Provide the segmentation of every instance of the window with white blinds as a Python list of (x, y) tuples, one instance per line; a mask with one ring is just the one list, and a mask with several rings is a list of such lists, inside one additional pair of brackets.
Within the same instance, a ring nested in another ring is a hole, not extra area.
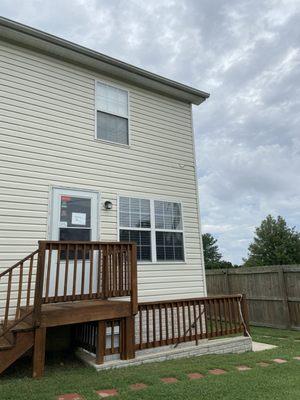
[(158, 262), (184, 261), (184, 243), (183, 230), (182, 211), (180, 203), (136, 198), (120, 197), (119, 202), (119, 237), (121, 241), (134, 241), (137, 245), (137, 257), (139, 261)]
[(128, 145), (129, 143), (129, 114), (128, 93), (127, 91), (98, 81), (96, 84), (96, 132), (97, 138), (107, 141), (117, 143)]

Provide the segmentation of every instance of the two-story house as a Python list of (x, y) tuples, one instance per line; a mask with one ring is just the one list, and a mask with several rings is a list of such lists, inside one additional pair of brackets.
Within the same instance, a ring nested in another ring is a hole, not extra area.
[[(172, 305), (169, 300), (199, 298), (206, 296), (202, 248), (193, 126), (192, 105), (200, 105), (209, 95), (204, 92), (173, 81), (43, 32), (3, 18), (0, 22), (0, 315), (2, 322), (0, 365), (3, 370), (29, 348), (34, 347), (34, 376), (42, 375), (46, 331), (47, 327), (71, 324), (78, 327), (77, 332), (95, 328), (94, 345), (98, 363), (102, 363), (105, 355), (114, 353), (116, 349), (100, 348), (109, 329), (113, 348), (115, 332), (125, 332), (118, 349), (123, 359), (134, 357), (134, 350), (152, 346), (149, 342), (172, 343), (168, 326), (162, 329), (164, 337), (141, 332), (143, 323), (155, 330), (156, 308), (160, 322), (162, 306), (167, 323), (172, 317), (168, 310)], [(193, 324), (204, 306), (200, 304), (198, 315), (193, 304)], [(132, 343), (133, 331), (141, 341), (139, 345)], [(140, 326), (133, 318), (140, 311)], [(182, 303), (180, 314), (184, 314), (187, 303)], [(149, 322), (149, 306), (153, 322)], [(189, 319), (183, 316), (183, 325)], [(181, 327), (176, 326), (178, 336)], [(148, 321), (141, 322), (143, 315)]]

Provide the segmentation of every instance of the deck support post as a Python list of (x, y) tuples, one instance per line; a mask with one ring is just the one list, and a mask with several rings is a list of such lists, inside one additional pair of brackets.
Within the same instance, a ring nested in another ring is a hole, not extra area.
[(121, 319), (121, 330), (120, 335), (121, 333), (120, 343), (121, 347), (120, 352), (120, 357), (122, 360), (126, 360), (135, 358), (135, 316), (132, 316)]
[(44, 373), (45, 359), (46, 336), (46, 329), (47, 328), (43, 327), (41, 328), (37, 328), (35, 331), (34, 344), (33, 365), (33, 378), (38, 378), (42, 377)]
[(103, 364), (104, 362), (105, 353), (106, 345), (106, 321), (98, 321), (98, 331), (96, 347), (96, 364)]

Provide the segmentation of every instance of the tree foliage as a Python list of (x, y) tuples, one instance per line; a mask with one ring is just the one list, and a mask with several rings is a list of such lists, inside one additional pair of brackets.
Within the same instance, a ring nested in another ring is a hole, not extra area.
[(253, 242), (250, 245), (248, 249), (248, 257), (244, 261), (244, 266), (282, 265), (285, 264), (295, 264), (300, 263), (300, 233), (296, 231), (294, 227), (292, 228), (288, 227), (286, 221), (280, 215), (276, 219), (269, 214), (262, 222), (260, 226), (256, 228)]
[(203, 248), (205, 267), (207, 269), (232, 268), (233, 266), (230, 262), (222, 260), (222, 255), (220, 251), (219, 250), (217, 243), (217, 239), (213, 237), (210, 233), (206, 233), (202, 235)]

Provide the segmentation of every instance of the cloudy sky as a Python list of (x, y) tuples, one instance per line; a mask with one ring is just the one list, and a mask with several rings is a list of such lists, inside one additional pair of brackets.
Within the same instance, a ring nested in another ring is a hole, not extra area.
[(203, 230), (216, 236), (225, 259), (238, 263), (247, 253), (247, 248), (255, 228), (268, 213), (284, 216), (290, 225), (300, 227), (300, 0), (92, 0), (0, 0), (0, 15), (49, 32), (101, 52), (211, 93), (210, 99), (194, 110)]

